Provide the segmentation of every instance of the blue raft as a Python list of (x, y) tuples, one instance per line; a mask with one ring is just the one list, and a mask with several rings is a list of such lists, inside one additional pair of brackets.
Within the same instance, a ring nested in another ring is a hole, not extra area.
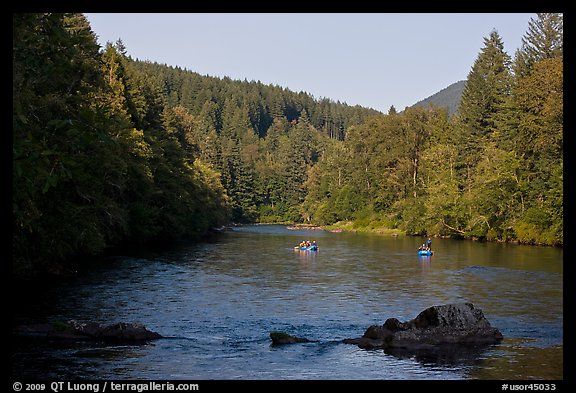
[(296, 250), (307, 251), (318, 251), (318, 247), (317, 245), (313, 245), (309, 247), (295, 247)]
[(418, 251), (418, 255), (423, 256), (428, 256), (433, 255), (433, 251), (432, 251), (420, 250), (422, 251)]

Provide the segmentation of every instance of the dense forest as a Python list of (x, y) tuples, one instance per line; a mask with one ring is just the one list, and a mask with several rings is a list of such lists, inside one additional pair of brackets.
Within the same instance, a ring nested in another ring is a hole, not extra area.
[(399, 231), (408, 234), (421, 234), (551, 245), (563, 245), (563, 19), (561, 14), (540, 14), (529, 22), (522, 46), (512, 59), (503, 49), (503, 43), (496, 30), (489, 33), (468, 76), (457, 113), (449, 117), (446, 109), (432, 106), (407, 108), (400, 113), (392, 106), (387, 114), (257, 82), (203, 76), (189, 70), (130, 58), (121, 40), (101, 48), (83, 14), (13, 14), (13, 262), (14, 272), (61, 271), (73, 257), (99, 254), (111, 246), (198, 237), (215, 227), (234, 222), (297, 222)]

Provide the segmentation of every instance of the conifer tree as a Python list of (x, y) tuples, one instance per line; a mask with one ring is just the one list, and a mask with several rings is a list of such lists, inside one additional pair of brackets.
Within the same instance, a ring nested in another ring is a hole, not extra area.
[(517, 51), (514, 64), (514, 70), (517, 77), (525, 77), (530, 73), (535, 63), (541, 60), (553, 58), (562, 57), (563, 53), (563, 14), (555, 13), (537, 13), (537, 19), (532, 18), (529, 23), (528, 30), (522, 39), (522, 47)]
[(514, 64), (515, 74), (514, 87), (508, 103), (508, 110), (502, 122), (507, 134), (502, 135), (500, 145), (514, 153), (521, 158), (518, 176), (517, 214), (509, 218), (509, 225), (515, 229), (515, 235), (521, 242), (534, 243), (543, 242), (549, 244), (563, 243), (563, 153), (563, 14), (539, 13), (536, 19), (531, 19), (528, 30), (524, 36), (522, 47), (517, 51)]
[(487, 143), (497, 136), (498, 117), (503, 109), (511, 89), (510, 57), (504, 50), (504, 45), (497, 31), (493, 30), (488, 37), (484, 39), (484, 45), (468, 75), (467, 81), (462, 95), (458, 113), (459, 125), (458, 129), (460, 137), (458, 141), (461, 151), (462, 168), (466, 189), (470, 191), (470, 183), (472, 176), (472, 172), (479, 159), (478, 151)]

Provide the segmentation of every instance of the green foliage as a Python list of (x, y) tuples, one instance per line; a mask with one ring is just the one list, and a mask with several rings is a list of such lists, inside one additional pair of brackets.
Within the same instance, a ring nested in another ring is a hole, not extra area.
[(457, 129), (459, 136), (458, 142), (463, 160), (461, 169), (466, 180), (465, 186), (470, 190), (472, 179), (471, 175), (480, 157), (478, 151), (485, 144), (497, 137), (500, 114), (505, 107), (512, 83), (512, 77), (510, 69), (511, 59), (503, 49), (503, 43), (498, 33), (494, 29), (489, 37), (484, 39), (485, 45), (475, 62), (469, 74), (462, 96), (458, 112), (459, 125)]
[[(446, 112), (437, 108), (410, 108), (401, 113), (391, 112), (387, 115), (376, 116), (347, 129), (345, 140), (329, 147), (310, 171), (305, 201), (302, 206), (312, 222), (327, 225), (343, 220), (353, 220), (345, 227), (352, 230), (382, 227), (399, 228), (407, 233), (476, 238), (500, 241), (518, 240), (522, 242), (556, 245), (563, 243), (562, 166), (563, 137), (562, 58), (543, 56), (531, 64), (530, 72), (521, 77), (510, 72), (510, 61), (495, 30), (487, 40), (466, 82), (459, 113), (449, 119)], [(545, 215), (536, 220), (529, 209), (536, 209)]]
[(18, 272), (42, 270), (61, 271), (72, 257), (97, 254), (120, 243), (196, 237), (226, 222), (308, 222), (325, 225), (339, 224), (355, 230), (403, 231), (407, 234), (473, 237), (491, 240), (563, 245), (563, 31), (561, 14), (540, 14), (531, 24), (512, 66), (497, 32), (490, 33), (466, 81), (458, 113), (450, 117), (447, 110), (432, 106), (408, 108), (399, 113), (393, 106), (386, 115), (379, 112), (260, 83), (208, 77), (174, 67), (130, 59), (121, 40), (100, 49), (86, 19), (80, 14), (13, 14), (13, 268)]
[(15, 272), (61, 271), (70, 259), (77, 256), (99, 254), (108, 247), (130, 240), (143, 242), (155, 238), (174, 238), (201, 234), (212, 226), (227, 222), (228, 201), (217, 174), (200, 163), (195, 164), (193, 138), (186, 134), (191, 120), (183, 112), (164, 110), (163, 98), (153, 80), (133, 68), (124, 54), (110, 44), (101, 53), (86, 18), (79, 14), (13, 14), (14, 75), (13, 84), (13, 211), (14, 219), (13, 264)]
[(395, 213), (395, 219), (400, 222), (399, 227), (405, 231), (405, 233), (412, 235), (424, 235), (427, 233), (426, 216), (426, 206), (418, 199), (410, 198), (396, 202), (392, 208)]
[(14, 106), (13, 129), (14, 174), (13, 181), (14, 243), (14, 263), (24, 265), (31, 263), (55, 267), (70, 256), (78, 253), (91, 254), (99, 252), (109, 239), (121, 235), (125, 229), (125, 215), (118, 201), (125, 183), (124, 174), (126, 167), (118, 145), (104, 127), (117, 125), (118, 120), (105, 106), (105, 86), (100, 72), (98, 50), (95, 38), (83, 16), (72, 14), (14, 14), (14, 63), (13, 98)]
[(520, 221), (513, 227), (518, 240), (523, 243), (532, 244), (548, 244), (553, 245), (562, 244), (562, 240), (559, 236), (558, 229), (558, 225), (553, 219), (548, 212), (538, 208), (532, 207), (526, 211)]
[(469, 206), (470, 216), (467, 229), (469, 235), (485, 239), (489, 230), (493, 237), (498, 232), (493, 228), (502, 228), (505, 224), (508, 217), (513, 216), (518, 209), (518, 199), (519, 191), (518, 172), (520, 164), (514, 153), (504, 151), (498, 148), (493, 144), (487, 144), (482, 153), (482, 158), (476, 168), (474, 176), (473, 192), (466, 195), (466, 202)]
[(537, 13), (537, 19), (531, 19), (529, 23), (527, 33), (523, 36), (521, 49), (517, 52), (515, 60), (514, 69), (517, 76), (521, 78), (529, 75), (537, 62), (546, 59), (558, 58), (563, 56), (563, 14), (555, 13)]

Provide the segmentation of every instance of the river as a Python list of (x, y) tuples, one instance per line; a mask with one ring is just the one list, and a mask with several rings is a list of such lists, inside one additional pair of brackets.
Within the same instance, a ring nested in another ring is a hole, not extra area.
[[(14, 340), (12, 354), (12, 374), (14, 378), (53, 379), (323, 379), (449, 380), (534, 379), (563, 379), (563, 249), (433, 238), (434, 256), (418, 257), (415, 251), (425, 238), (286, 229), (280, 225), (255, 225), (236, 228), (204, 243), (182, 243), (167, 250), (114, 257), (56, 285), (42, 288), (42, 294), (29, 301), (20, 300), (14, 314), (15, 321), (30, 323), (62, 321), (72, 319), (110, 324), (117, 322), (139, 322), (166, 337), (143, 345), (120, 345), (97, 343), (63, 343), (45, 340)], [(369, 325), (380, 324), (392, 316), (403, 322), (413, 318), (427, 307), (454, 302), (470, 302), (481, 309), (491, 324), (502, 332), (504, 340), (477, 353), (445, 358), (389, 355), (382, 350), (367, 350), (341, 343), (341, 339), (361, 336)], [(271, 346), (270, 333), (273, 329), (317, 341), (285, 346)], [(305, 239), (316, 240), (321, 249), (317, 252), (294, 251), (293, 246)]]

